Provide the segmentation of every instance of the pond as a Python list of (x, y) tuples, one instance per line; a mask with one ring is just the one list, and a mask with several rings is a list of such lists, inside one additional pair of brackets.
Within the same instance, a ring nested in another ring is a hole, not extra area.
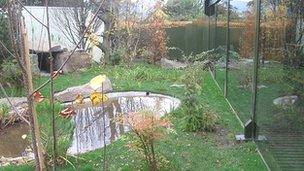
[[(204, 24), (193, 24), (189, 24), (184, 26), (168, 28), (167, 27), (166, 31), (168, 38), (167, 47), (175, 47), (180, 49), (187, 55), (192, 54), (190, 53), (197, 54), (207, 50), (220, 46), (226, 46), (226, 39), (227, 27), (217, 27), (216, 31), (211, 27), (210, 37), (211, 41), (211, 45), (212, 46), (208, 47), (209, 33), (208, 29), (208, 25)], [(244, 28), (230, 28), (231, 33), (230, 40), (231, 50), (238, 50), (240, 42), (241, 33), (243, 32)], [(169, 57), (172, 59), (181, 59), (182, 55), (179, 50), (169, 50)]]
[[(80, 154), (100, 148), (104, 147), (103, 130), (103, 125), (105, 121), (106, 127), (105, 131), (106, 135), (105, 141), (107, 145), (119, 138), (121, 134), (129, 131), (129, 128), (118, 123), (117, 120), (121, 114), (125, 115), (129, 113), (147, 109), (153, 111), (161, 116), (172, 111), (177, 108), (180, 104), (180, 100), (172, 97), (163, 95), (144, 92), (120, 92), (118, 93), (111, 93), (107, 94), (109, 99), (104, 105), (104, 113), (101, 106), (92, 106), (90, 100), (86, 99), (84, 104), (79, 106), (75, 106), (77, 114), (73, 118), (75, 125), (73, 136), (73, 140), (71, 145), (67, 152), (70, 155), (75, 155)], [(103, 120), (103, 112), (105, 115), (105, 120)]]
[(28, 125), (24, 124), (16, 124), (13, 126), (11, 126), (5, 129), (0, 131), (0, 158), (1, 156), (8, 157), (17, 157), (22, 156), (28, 144), (27, 140), (22, 138), (22, 135), (28, 134)]

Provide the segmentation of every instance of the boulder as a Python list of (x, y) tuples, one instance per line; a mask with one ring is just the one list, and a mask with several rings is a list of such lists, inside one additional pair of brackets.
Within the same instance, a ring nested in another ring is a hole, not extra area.
[(298, 96), (294, 95), (290, 96), (285, 96), (277, 98), (273, 100), (273, 104), (279, 106), (290, 106), (295, 104), (298, 99)]
[[(67, 89), (61, 92), (59, 92), (55, 94), (55, 98), (62, 103), (69, 102), (71, 102), (75, 100), (78, 94), (80, 94), (84, 97), (86, 98), (90, 96), (90, 95), (94, 90), (89, 84), (89, 83), (85, 84), (84, 85), (67, 88)], [(113, 91), (111, 82), (108, 78), (104, 81), (103, 90), (104, 88), (104, 93), (107, 93)], [(96, 91), (101, 92), (102, 90), (102, 88), (101, 87), (96, 90)]]
[[(63, 72), (71, 72), (75, 71), (79, 69), (86, 68), (90, 67), (92, 62), (91, 56), (87, 53), (79, 51), (73, 54), (70, 59), (63, 68)], [(65, 52), (58, 54), (55, 58), (55, 69), (58, 70), (59, 68), (69, 56), (70, 54), (70, 52)]]
[(187, 64), (171, 60), (164, 58), (163, 57), (160, 61), (160, 64), (163, 68), (168, 69), (183, 69), (187, 67)]

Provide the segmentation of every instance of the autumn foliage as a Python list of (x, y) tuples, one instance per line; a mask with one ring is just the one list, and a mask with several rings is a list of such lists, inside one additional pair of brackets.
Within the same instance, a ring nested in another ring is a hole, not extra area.
[(149, 167), (149, 170), (153, 170), (153, 171), (158, 169), (157, 158), (155, 151), (155, 142), (160, 139), (163, 138), (166, 133), (166, 128), (169, 128), (171, 124), (168, 120), (163, 119), (155, 113), (151, 111), (140, 111), (142, 112), (138, 112), (130, 113), (122, 118), (122, 123), (130, 128), (134, 134), (133, 135), (134, 141), (131, 142), (129, 147), (136, 150), (142, 156), (143, 156), (147, 163)]
[(243, 33), (242, 37), (240, 41), (240, 48), (239, 53), (240, 51), (240, 56), (244, 58), (251, 58), (253, 54), (254, 40), (255, 31), (254, 30), (254, 25), (255, 23), (253, 10), (249, 10), (247, 11), (246, 12), (245, 29)]
[(152, 63), (155, 63), (161, 59), (161, 58), (166, 57), (167, 53), (166, 38), (167, 38), (165, 28), (165, 14), (162, 10), (160, 4), (158, 4), (155, 11), (151, 17), (147, 28), (148, 33), (150, 33), (150, 40), (148, 50), (153, 54), (149, 57), (149, 61)]

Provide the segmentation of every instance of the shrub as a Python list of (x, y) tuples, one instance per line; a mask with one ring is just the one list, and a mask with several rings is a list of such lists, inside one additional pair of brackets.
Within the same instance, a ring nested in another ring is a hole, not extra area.
[(163, 161), (163, 159), (156, 154), (155, 149), (155, 145), (156, 141), (164, 137), (166, 133), (166, 128), (170, 127), (170, 122), (167, 120), (161, 118), (155, 113), (151, 111), (141, 111), (134, 113), (130, 113), (126, 116), (122, 117), (122, 123), (127, 126), (132, 130), (132, 136), (133, 140), (130, 144), (129, 147), (137, 152), (142, 156), (143, 156), (149, 166), (149, 170), (154, 171), (160, 169), (158, 161)]
[[(40, 126), (42, 142), (45, 148), (47, 153), (46, 156), (49, 162), (49, 164), (52, 164), (53, 160), (52, 155), (53, 151), (53, 143), (50, 143), (53, 141), (52, 132), (52, 124), (44, 124), (47, 123), (52, 123), (52, 112), (51, 108), (50, 103), (47, 99), (42, 102), (36, 105), (36, 109), (38, 114), (38, 118)], [(71, 137), (74, 128), (73, 124), (69, 119), (65, 119), (60, 116), (59, 113), (61, 111), (62, 107), (59, 103), (55, 103), (55, 112), (57, 139), (59, 156), (61, 156), (61, 157), (66, 155), (66, 151), (70, 145), (72, 140)]]
[(9, 114), (9, 112), (10, 108), (6, 105), (2, 104), (0, 104), (0, 127), (1, 129), (1, 125), (5, 124), (5, 122)]
[(149, 33), (150, 38), (148, 46), (149, 51), (152, 53), (152, 57), (151, 55), (148, 61), (154, 64), (162, 58), (167, 56), (167, 40), (165, 28), (165, 13), (162, 11), (160, 3), (158, 3), (155, 8), (157, 8), (156, 9), (149, 19), (149, 23), (147, 29), (148, 35)]
[(120, 47), (115, 49), (111, 52), (110, 57), (110, 61), (111, 65), (114, 65), (112, 66), (116, 65), (121, 64), (119, 63), (123, 60), (125, 60), (124, 55), (126, 55), (126, 50), (124, 48)]
[(22, 73), (20, 68), (14, 60), (5, 60), (1, 65), (1, 70), (0, 74), (1, 78), (1, 82), (6, 86), (10, 87), (14, 87), (21, 88), (22, 86)]
[(248, 66), (243, 64), (243, 65), (240, 66), (240, 71), (237, 75), (238, 83), (239, 83), (239, 87), (246, 89), (251, 87), (253, 78), (253, 71), (250, 69), (248, 69)]
[(182, 76), (182, 81), (185, 85), (185, 99), (183, 100), (184, 108), (183, 106), (183, 111), (185, 115), (182, 120), (182, 125), (184, 130), (193, 132), (198, 131), (213, 131), (215, 128), (218, 117), (217, 116), (208, 106), (201, 103), (199, 96), (201, 95), (202, 89), (201, 84), (203, 80), (202, 74), (203, 72), (199, 65), (193, 65), (193, 66), (187, 69), (186, 74)]
[[(204, 61), (209, 60), (215, 63), (218, 62), (225, 62), (226, 56), (226, 48), (220, 46), (216, 48), (206, 51), (200, 53), (195, 55), (191, 54), (188, 56), (186, 56), (184, 55), (185, 60), (194, 63), (192, 62), (200, 61)], [(234, 51), (230, 51), (230, 61), (236, 61), (240, 58), (238, 53)]]

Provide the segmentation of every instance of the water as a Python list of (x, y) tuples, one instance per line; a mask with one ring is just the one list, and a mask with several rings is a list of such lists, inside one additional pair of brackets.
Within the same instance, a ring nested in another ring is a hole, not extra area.
[[(226, 46), (226, 39), (227, 27), (217, 27), (216, 31), (213, 27), (215, 26), (211, 27), (210, 36), (210, 45), (208, 45), (209, 37), (208, 25), (204, 24), (189, 24), (184, 26), (178, 27), (174, 27), (166, 29), (167, 37), (168, 35), (168, 40), (167, 47), (176, 47), (180, 49), (187, 55), (192, 54), (190, 53), (196, 54), (200, 53), (209, 49), (215, 48), (219, 46)], [(236, 51), (239, 49), (240, 41), (240, 36), (244, 29), (242, 28), (231, 28), (230, 31), (231, 32), (230, 41), (231, 49)], [(182, 55), (179, 50), (169, 50), (169, 57), (172, 59), (181, 59)]]
[(24, 124), (19, 124), (21, 125), (15, 124), (17, 125), (12, 126), (0, 131), (0, 158), (1, 156), (8, 157), (17, 157), (21, 156), (28, 145), (28, 143), (26, 139), (22, 139), (22, 135), (27, 134), (28, 134), (28, 126)]
[(161, 116), (177, 108), (180, 104), (180, 100), (172, 97), (156, 94), (151, 94), (147, 95), (146, 92), (125, 92), (121, 93), (108, 93), (109, 99), (104, 105), (105, 107), (104, 114), (105, 112), (105, 120), (103, 120), (102, 106), (92, 107), (88, 99), (87, 99), (85, 104), (78, 106), (76, 111), (77, 115), (73, 117), (73, 121), (76, 123), (73, 135), (73, 140), (71, 145), (67, 152), (70, 155), (75, 155), (95, 150), (104, 146), (103, 139), (103, 123), (106, 122), (106, 139), (106, 145), (118, 139), (122, 133), (129, 131), (129, 128), (118, 123), (117, 120), (121, 114), (126, 114), (130, 112), (134, 112), (146, 109), (152, 110)]

